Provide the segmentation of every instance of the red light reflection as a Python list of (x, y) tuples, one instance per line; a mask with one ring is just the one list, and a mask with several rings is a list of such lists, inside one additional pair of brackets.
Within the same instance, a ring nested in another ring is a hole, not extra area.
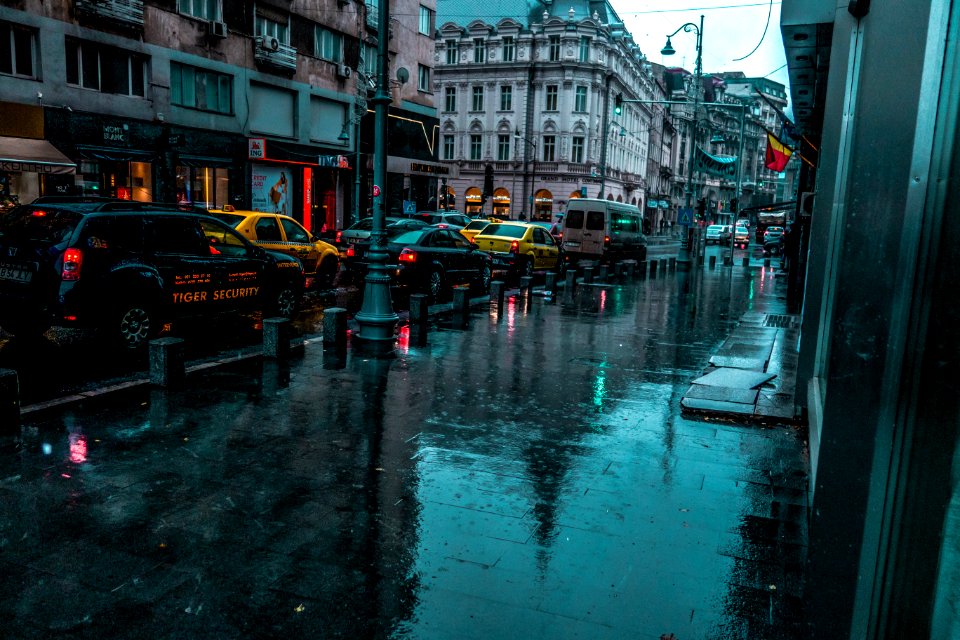
[(405, 325), (399, 328), (398, 334), (397, 345), (401, 352), (405, 354), (409, 354), (410, 329), (409, 325)]
[(69, 436), (69, 458), (71, 463), (80, 464), (86, 462), (88, 449), (85, 435), (81, 433), (71, 433)]

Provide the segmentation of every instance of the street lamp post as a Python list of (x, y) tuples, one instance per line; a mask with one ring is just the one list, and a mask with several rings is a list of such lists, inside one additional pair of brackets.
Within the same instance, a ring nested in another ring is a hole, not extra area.
[[(399, 318), (393, 309), (390, 291), (390, 277), (387, 266), (384, 201), (386, 196), (388, 120), (388, 108), (390, 103), (388, 71), (389, 60), (388, 51), (388, 38), (382, 33), (378, 40), (377, 90), (372, 101), (375, 106), (374, 190), (372, 218), (371, 249), (361, 308), (355, 317), (359, 327), (357, 338), (379, 348), (391, 348), (394, 340), (394, 330)], [(386, 30), (390, 24), (389, 2), (385, 0), (379, 3), (378, 12), (379, 25)]]
[[(692, 212), (693, 183), (696, 137), (698, 125), (699, 95), (701, 90), (702, 62), (702, 41), (704, 16), (700, 15), (700, 27), (693, 23), (686, 23), (667, 36), (667, 42), (660, 54), (669, 56), (675, 54), (675, 50), (672, 46), (670, 39), (682, 30), (686, 32), (695, 31), (697, 36), (696, 45), (696, 55), (694, 79), (694, 104), (690, 137), (689, 161), (687, 168), (687, 178), (685, 198), (687, 209)], [(695, 245), (693, 259), (697, 258), (699, 251), (699, 226), (693, 218), (694, 224), (688, 235), (688, 251), (691, 244)]]
[[(528, 220), (533, 220), (535, 211), (535, 185), (536, 153), (536, 142), (521, 135), (518, 126), (515, 130), (514, 138), (524, 142), (532, 146), (533, 150), (533, 158), (531, 164), (531, 179), (529, 200), (530, 210)], [(526, 147), (525, 149), (525, 158), (526, 156)]]

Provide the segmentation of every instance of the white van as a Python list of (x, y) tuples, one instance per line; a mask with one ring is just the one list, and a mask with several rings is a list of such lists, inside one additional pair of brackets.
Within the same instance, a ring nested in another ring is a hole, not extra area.
[(625, 258), (640, 260), (646, 260), (646, 239), (642, 232), (643, 218), (639, 208), (632, 205), (599, 199), (577, 198), (569, 200), (563, 224), (563, 248), (572, 259), (583, 258), (612, 262)]

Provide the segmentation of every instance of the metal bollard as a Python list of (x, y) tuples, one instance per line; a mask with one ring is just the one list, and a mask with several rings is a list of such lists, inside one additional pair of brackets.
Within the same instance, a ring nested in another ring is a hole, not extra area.
[(16, 371), (11, 369), (0, 369), (0, 435), (19, 435), (20, 404), (18, 375)]
[(711, 255), (709, 258), (709, 268), (711, 269), (715, 269), (716, 265), (717, 259), (716, 255)]
[(698, 256), (697, 261), (698, 266), (703, 266), (704, 264), (704, 255), (702, 254)]
[(626, 278), (633, 279), (636, 275), (636, 270), (637, 264), (634, 262), (629, 262), (625, 264), (626, 274)]
[(771, 265), (771, 259), (769, 258), (764, 258), (764, 259), (763, 263), (764, 267), (770, 267)]
[(522, 276), (520, 279), (520, 291), (521, 295), (529, 297), (531, 295), (533, 278), (532, 276)]
[(642, 260), (637, 263), (637, 276), (641, 279), (646, 279), (648, 275), (649, 262), (646, 260)]
[(181, 386), (185, 381), (184, 340), (178, 338), (168, 337), (153, 340), (149, 342), (149, 351), (148, 356), (149, 362), (150, 380), (153, 385), (165, 388), (173, 388)]
[(723, 262), (724, 266), (732, 266), (733, 262), (733, 256), (731, 251), (729, 254), (724, 254), (724, 257)]
[(346, 344), (347, 317), (347, 309), (338, 307), (332, 307), (324, 310), (323, 317), (323, 345)]
[(608, 273), (608, 267), (604, 265), (597, 265), (596, 271), (595, 280), (602, 283), (607, 281)]
[(496, 305), (498, 312), (503, 311), (505, 291), (505, 284), (503, 281), (495, 280), (490, 282), (490, 301)]
[(263, 320), (263, 356), (270, 358), (283, 359), (288, 357), (290, 352), (290, 343), (291, 327), (290, 322), (287, 318), (279, 317), (267, 318)]
[(659, 272), (662, 274), (666, 274), (668, 262), (666, 258), (661, 258), (659, 261)]
[(668, 260), (668, 266), (671, 271), (676, 271), (677, 265), (677, 261), (676, 257), (670, 257)]
[(583, 275), (583, 283), (593, 283), (593, 277), (594, 269), (591, 267), (585, 267)]
[(749, 267), (750, 265), (750, 259), (747, 255), (742, 258), (742, 266), (745, 267)]
[(658, 260), (653, 260), (649, 262), (649, 275), (651, 278), (655, 278), (657, 274), (658, 266)]
[(551, 295), (556, 293), (557, 285), (557, 274), (554, 272), (547, 272), (545, 275), (545, 287), (544, 285), (545, 292), (550, 292)]
[(461, 286), (454, 287), (453, 292), (453, 313), (462, 321), (466, 321), (469, 315), (469, 286)]

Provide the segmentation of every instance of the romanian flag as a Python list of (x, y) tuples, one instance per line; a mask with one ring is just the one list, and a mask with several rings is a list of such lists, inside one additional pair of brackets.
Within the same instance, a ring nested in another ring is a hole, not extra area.
[(793, 150), (788, 147), (768, 131), (767, 135), (768, 137), (765, 158), (765, 168), (779, 172), (783, 171), (792, 156)]

